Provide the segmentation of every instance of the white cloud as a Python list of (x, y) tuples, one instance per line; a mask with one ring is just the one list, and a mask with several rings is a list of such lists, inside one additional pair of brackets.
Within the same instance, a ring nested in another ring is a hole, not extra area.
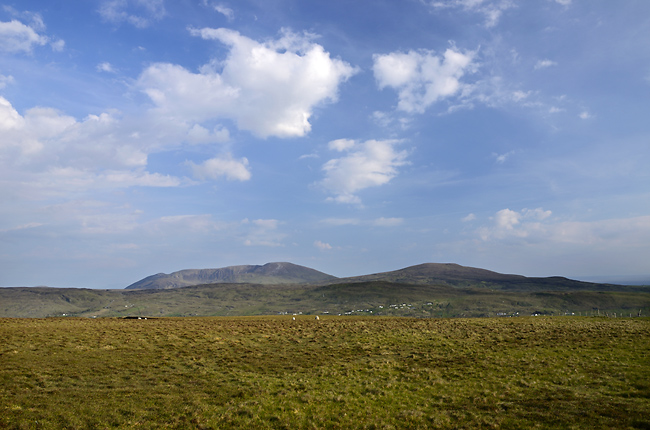
[(213, 62), (201, 68), (200, 73), (193, 73), (177, 65), (162, 63), (151, 65), (139, 76), (138, 85), (153, 101), (159, 114), (180, 120), (200, 122), (209, 119), (226, 118), (234, 120), (240, 129), (248, 130), (263, 138), (270, 136), (287, 137), (303, 136), (311, 130), (310, 118), (315, 107), (323, 103), (336, 101), (339, 85), (358, 71), (341, 60), (331, 58), (321, 45), (313, 43), (310, 35), (299, 35), (284, 30), (279, 39), (260, 43), (243, 36), (231, 29), (190, 29), (191, 34), (210, 40), (217, 40), (231, 48), (226, 60)]
[(58, 137), (76, 123), (74, 118), (62, 115), (54, 109), (42, 108), (32, 108), (26, 112), (25, 116), (21, 116), (5, 98), (0, 97), (0, 130), (4, 131), (3, 138), (0, 142), (0, 149), (8, 150), (10, 148), (17, 150), (19, 156), (31, 156), (40, 153), (44, 147), (44, 143), (49, 139)]
[[(0, 97), (0, 130), (7, 132), (7, 131), (15, 129), (22, 127), (24, 120), (19, 114), (13, 107), (9, 101), (2, 97)], [(10, 140), (6, 138), (1, 142), (6, 145)]]
[(347, 149), (348, 154), (340, 158), (330, 160), (322, 166), (326, 176), (319, 184), (336, 196), (332, 200), (342, 203), (360, 203), (360, 199), (355, 194), (363, 189), (383, 185), (387, 183), (398, 174), (397, 168), (406, 164), (407, 151), (396, 151), (394, 147), (401, 141), (395, 140), (369, 140), (362, 143), (357, 143)]
[(539, 220), (544, 220), (548, 218), (553, 214), (550, 210), (546, 210), (546, 211), (541, 208), (537, 208), (535, 209), (523, 209), (522, 212), (524, 218)]
[(487, 267), (503, 273), (518, 273), (530, 276), (548, 276), (557, 275), (573, 277), (619, 274), (644, 274), (650, 252), (650, 215), (625, 218), (616, 218), (581, 221), (563, 219), (557, 216), (548, 216), (550, 211), (538, 210), (527, 214), (522, 211), (502, 212), (500, 217), (493, 217), (491, 222), (474, 231), (474, 240), (450, 243), (441, 247), (442, 255), (469, 259), (474, 267)]
[(117, 71), (116, 70), (110, 63), (106, 62), (102, 62), (96, 66), (96, 70), (100, 72), (112, 73), (116, 73)]
[(513, 230), (514, 226), (520, 223), (521, 214), (517, 212), (513, 211), (509, 209), (504, 209), (497, 212), (494, 218), (497, 229), (502, 230)]
[(329, 243), (325, 243), (321, 241), (318, 240), (314, 242), (314, 246), (319, 249), (322, 250), (331, 250), (332, 248), (332, 247)]
[(541, 208), (532, 209), (524, 209), (518, 212), (506, 208), (497, 212), (493, 218), (493, 225), (490, 227), (481, 227), (478, 231), (481, 238), (485, 241), (496, 239), (519, 238), (524, 238), (544, 235), (545, 227), (540, 223), (551, 216), (552, 212)]
[(149, 26), (153, 21), (157, 21), (161, 19), (167, 14), (164, 5), (164, 0), (104, 0), (101, 5), (98, 11), (104, 20), (117, 24), (124, 22), (128, 22), (138, 28), (144, 28)]
[(473, 70), (474, 64), (472, 63), (475, 53), (471, 52), (463, 53), (452, 47), (446, 50), (444, 54), (440, 57), (429, 51), (394, 52), (386, 55), (373, 55), (374, 63), (373, 67), (374, 75), (380, 89), (390, 87), (398, 91), (398, 109), (410, 113), (423, 113), (429, 106), (438, 101), (452, 96), (459, 93), (464, 86), (460, 81), (464, 74)]
[(79, 121), (54, 109), (39, 107), (28, 109), (23, 116), (5, 98), (0, 97), (0, 180), (5, 184), (4, 195), (12, 195), (36, 199), (94, 190), (120, 189), (134, 186), (155, 187), (174, 187), (189, 181), (170, 176), (146, 171), (148, 153), (166, 145), (165, 139), (173, 141), (183, 135), (187, 130), (178, 132), (168, 125), (150, 124), (141, 118), (132, 119), (133, 124), (126, 123), (117, 111), (98, 115), (90, 115)]
[(476, 219), (476, 217), (474, 213), (471, 213), (461, 219), (462, 222), (470, 222)]
[(650, 215), (626, 218), (604, 219), (592, 221), (568, 221), (550, 217), (551, 213), (542, 209), (515, 211), (505, 209), (498, 212), (492, 220), (492, 224), (481, 228), (476, 231), (481, 240), (471, 243), (487, 258), (497, 255), (496, 265), (505, 258), (512, 261), (519, 260), (521, 264), (529, 265), (529, 270), (538, 272), (543, 267), (555, 267), (562, 269), (557, 272), (591, 274), (622, 273), (629, 268), (640, 267), (647, 258), (650, 247)]
[(224, 177), (228, 180), (248, 181), (252, 176), (248, 167), (248, 161), (245, 157), (238, 160), (233, 159), (231, 155), (229, 154), (225, 156), (212, 158), (198, 165), (192, 162), (187, 162), (191, 168), (194, 176), (199, 179), (204, 180), (210, 179), (215, 180)]
[(51, 46), (53, 51), (56, 52), (60, 52), (64, 50), (65, 46), (65, 41), (61, 39), (59, 39), (55, 41), (50, 43)]
[(572, 0), (553, 0), (557, 3), (564, 6), (569, 6), (571, 4)]
[(594, 116), (587, 111), (584, 111), (579, 114), (579, 118), (584, 119), (584, 120), (589, 119), (593, 117)]
[(458, 8), (465, 10), (463, 11), (478, 13), (484, 15), (485, 19), (484, 25), (489, 28), (496, 26), (504, 11), (505, 11), (516, 6), (515, 2), (511, 0), (434, 0), (429, 4), (435, 9)]
[(494, 156), (497, 163), (499, 164), (503, 164), (509, 157), (515, 153), (515, 150), (502, 154), (493, 153), (493, 157)]
[(35, 29), (17, 20), (13, 20), (9, 22), (0, 22), (0, 51), (12, 53), (20, 52), (31, 53), (34, 46), (45, 45), (49, 39), (45, 36), (39, 35)]
[(234, 18), (234, 11), (223, 3), (214, 3), (207, 0), (203, 0), (203, 6), (210, 7), (219, 13), (223, 15), (231, 22)]
[(554, 66), (557, 66), (557, 62), (547, 59), (543, 59), (545, 60), (540, 60), (535, 64), (534, 69), (537, 70)]
[(328, 148), (332, 150), (335, 150), (340, 152), (345, 151), (351, 149), (355, 146), (355, 141), (350, 139), (339, 139), (331, 141), (328, 144)]

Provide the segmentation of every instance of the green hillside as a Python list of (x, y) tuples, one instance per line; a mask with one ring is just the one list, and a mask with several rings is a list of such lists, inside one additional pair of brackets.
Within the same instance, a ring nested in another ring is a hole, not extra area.
[(473, 317), (529, 315), (533, 314), (556, 315), (572, 314), (581, 315), (650, 315), (650, 289), (641, 287), (620, 287), (618, 291), (511, 291), (480, 288), (463, 288), (441, 285), (404, 284), (384, 281), (371, 281), (325, 285), (308, 285), (212, 284), (171, 289), (119, 290), (64, 289), (50, 288), (0, 288), (0, 317), (82, 316), (87, 317), (151, 316), (233, 316), (286, 314), (383, 315), (423, 317)]

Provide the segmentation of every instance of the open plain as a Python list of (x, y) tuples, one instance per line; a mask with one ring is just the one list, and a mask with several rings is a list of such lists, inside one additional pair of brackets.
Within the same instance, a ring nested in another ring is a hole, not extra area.
[(650, 429), (650, 318), (536, 317), (462, 319), (426, 319), (346, 316), (340, 317), (277, 316), (137, 319), (99, 318), (0, 319), (0, 428), (32, 429), (149, 428), (339, 428), (343, 429), (366, 428), (503, 428), (595, 428)]

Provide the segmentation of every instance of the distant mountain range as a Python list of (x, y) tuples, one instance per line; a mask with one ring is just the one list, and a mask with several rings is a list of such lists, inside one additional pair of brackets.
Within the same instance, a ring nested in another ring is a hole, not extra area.
[(321, 285), (381, 281), (401, 284), (422, 285), (446, 285), (456, 287), (484, 288), (515, 291), (574, 290), (608, 291), (620, 289), (619, 285), (577, 281), (562, 277), (528, 277), (512, 274), (503, 274), (483, 269), (463, 266), (450, 263), (428, 263), (412, 266), (398, 270), (354, 277), (340, 278), (306, 267), (286, 262), (275, 262), (262, 265), (249, 265), (231, 266), (215, 269), (187, 269), (167, 274), (161, 273), (147, 277), (126, 287), (126, 289), (170, 289), (207, 284), (238, 283), (268, 285), (288, 284)]
[(392, 271), (346, 278), (339, 278), (302, 266), (283, 262), (260, 265), (233, 266), (216, 269), (194, 269), (150, 276), (119, 290), (100, 290), (76, 288), (18, 287), (0, 289), (0, 317), (112, 317), (227, 316), (297, 314), (376, 315), (426, 317), (466, 317), (540, 315), (638, 316), (650, 314), (650, 286), (632, 286), (584, 282), (558, 277), (534, 278), (451, 264), (427, 263)]

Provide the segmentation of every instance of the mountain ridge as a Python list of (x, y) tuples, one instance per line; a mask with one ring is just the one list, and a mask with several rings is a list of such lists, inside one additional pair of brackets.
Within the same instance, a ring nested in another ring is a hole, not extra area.
[(514, 274), (505, 274), (485, 269), (459, 265), (455, 263), (423, 263), (396, 270), (365, 275), (340, 278), (307, 267), (286, 262), (232, 266), (215, 269), (186, 269), (167, 274), (161, 273), (147, 277), (128, 286), (124, 289), (170, 289), (209, 284), (254, 284), (265, 285), (298, 284), (314, 286), (320, 286), (336, 284), (350, 284), (379, 281), (400, 284), (423, 285), (444, 285), (460, 288), (468, 287), (515, 291), (533, 291), (554, 290), (558, 291), (581, 290), (608, 291), (617, 289), (620, 285), (580, 281), (560, 276), (542, 277), (530, 277)]
[(253, 283), (266, 285), (271, 284), (298, 284), (303, 283), (310, 284), (331, 281), (338, 278), (310, 268), (286, 262), (273, 262), (262, 265), (242, 265), (230, 266), (214, 269), (185, 269), (168, 274), (162, 273), (155, 274), (129, 285), (124, 289), (169, 289), (197, 285), (219, 283)]

